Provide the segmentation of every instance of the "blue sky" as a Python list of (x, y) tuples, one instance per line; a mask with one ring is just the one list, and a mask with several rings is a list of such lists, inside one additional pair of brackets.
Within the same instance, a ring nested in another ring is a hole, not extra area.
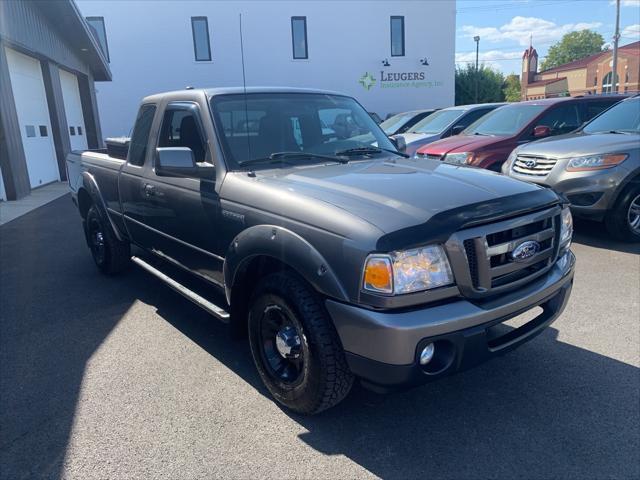
[[(474, 35), (480, 35), (480, 62), (494, 67), (506, 74), (513, 73), (520, 73), (522, 53), (529, 44), (530, 35), (533, 35), (533, 44), (542, 60), (549, 47), (559, 40), (562, 35), (571, 31), (589, 28), (602, 34), (606, 42), (611, 42), (615, 27), (615, 3), (611, 0), (457, 0), (456, 53), (456, 60), (460, 66), (468, 61), (475, 62), (475, 48)], [(620, 19), (621, 45), (640, 40), (640, 0), (621, 0)]]

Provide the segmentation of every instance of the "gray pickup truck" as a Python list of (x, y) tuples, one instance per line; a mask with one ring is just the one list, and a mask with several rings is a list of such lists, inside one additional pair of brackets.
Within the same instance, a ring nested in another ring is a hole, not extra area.
[[(473, 366), (528, 341), (560, 316), (572, 289), (575, 259), (571, 252), (572, 220), (566, 201), (551, 190), (490, 172), (426, 159), (406, 158), (352, 97), (313, 89), (190, 89), (146, 97), (142, 102), (128, 147), (111, 155), (102, 150), (71, 153), (67, 159), (70, 186), (95, 263), (106, 275), (121, 271), (132, 261), (230, 326), (235, 335), (247, 334), (258, 373), (275, 399), (295, 412), (312, 414), (337, 404), (348, 394), (355, 377), (371, 389), (386, 390), (428, 382)], [(520, 315), (541, 306), (535, 318), (522, 323)]]

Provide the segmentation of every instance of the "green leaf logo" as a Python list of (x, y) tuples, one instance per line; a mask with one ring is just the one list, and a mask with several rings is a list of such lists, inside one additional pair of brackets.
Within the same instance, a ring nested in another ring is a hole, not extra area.
[(365, 74), (360, 78), (359, 82), (367, 91), (371, 89), (376, 83), (376, 79), (369, 72), (365, 72)]

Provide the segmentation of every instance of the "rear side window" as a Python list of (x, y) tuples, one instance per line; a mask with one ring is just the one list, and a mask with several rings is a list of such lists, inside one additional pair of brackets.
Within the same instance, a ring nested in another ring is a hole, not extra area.
[(129, 147), (128, 162), (132, 165), (141, 166), (144, 164), (147, 150), (149, 135), (156, 109), (156, 105), (143, 105), (140, 109), (137, 117)]
[(586, 121), (590, 120), (617, 102), (615, 100), (610, 102), (587, 102), (585, 112), (585, 117), (582, 121)]
[(558, 135), (568, 133), (576, 129), (581, 125), (578, 108), (578, 104), (574, 103), (559, 106), (546, 113), (537, 123), (536, 126), (545, 126), (549, 127), (551, 131), (551, 135)]

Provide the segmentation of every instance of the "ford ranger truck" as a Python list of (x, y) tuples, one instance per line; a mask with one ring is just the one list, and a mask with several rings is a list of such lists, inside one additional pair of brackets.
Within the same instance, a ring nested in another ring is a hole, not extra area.
[[(575, 261), (571, 250), (572, 218), (566, 201), (552, 190), (486, 171), (427, 159), (406, 158), (354, 98), (331, 92), (283, 88), (185, 90), (149, 96), (142, 101), (129, 142), (118, 141), (112, 156), (105, 149), (71, 153), (67, 160), (69, 183), (95, 264), (104, 274), (116, 274), (133, 262), (216, 317), (229, 323), (233, 335), (247, 335), (253, 360), (263, 382), (277, 401), (297, 413), (314, 414), (339, 403), (349, 392), (355, 379), (376, 390), (389, 390), (429, 382), (469, 368), (519, 346), (544, 330), (564, 309), (572, 287)], [(540, 306), (539, 315), (516, 328), (504, 322)]]

